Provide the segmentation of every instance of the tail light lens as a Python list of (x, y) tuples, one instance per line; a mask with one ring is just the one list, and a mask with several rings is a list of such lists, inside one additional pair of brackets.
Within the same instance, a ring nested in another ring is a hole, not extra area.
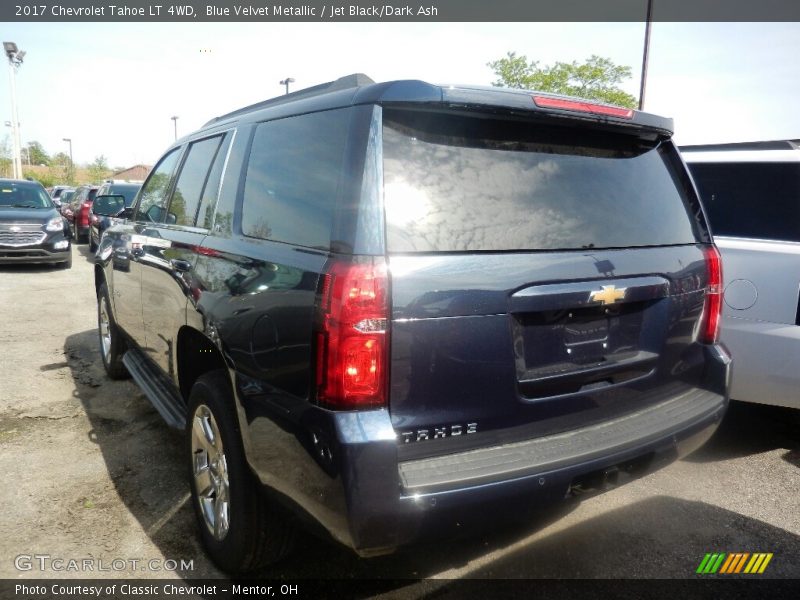
[(716, 246), (709, 246), (704, 249), (705, 260), (708, 274), (708, 280), (700, 339), (701, 343), (712, 344), (718, 341), (722, 307), (723, 292), (722, 287), (722, 265), (721, 256)]
[(347, 410), (385, 406), (388, 363), (388, 320), (389, 316), (388, 277), (385, 261), (380, 257), (363, 262), (336, 261), (331, 264), (322, 281), (321, 304), (321, 325), (317, 335), (317, 356), (316, 381), (318, 402), (334, 409)]

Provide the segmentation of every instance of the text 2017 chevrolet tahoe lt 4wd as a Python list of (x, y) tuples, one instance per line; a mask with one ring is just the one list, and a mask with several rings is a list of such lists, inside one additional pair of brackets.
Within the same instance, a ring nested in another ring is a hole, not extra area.
[(125, 222), (107, 230), (98, 249), (95, 270), (102, 360), (112, 378), (131, 374), (170, 425), (184, 429), (193, 501), (205, 546), (219, 566), (233, 572), (247, 571), (286, 553), (294, 520), (282, 518), (287, 506), (363, 556), (390, 552), (458, 514), (504, 512), (517, 501), (540, 507), (625, 472), (643, 473), (696, 448), (711, 435), (726, 409), (730, 359), (718, 340), (721, 268), (700, 204), (671, 138), (672, 121), (640, 112), (519, 90), (437, 86), (418, 81), (378, 83), (359, 74), (219, 116), (171, 147), (151, 172)]

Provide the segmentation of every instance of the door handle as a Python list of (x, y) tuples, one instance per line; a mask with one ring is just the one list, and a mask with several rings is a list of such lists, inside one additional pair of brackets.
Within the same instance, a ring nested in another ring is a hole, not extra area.
[(192, 264), (190, 261), (179, 259), (171, 259), (170, 262), (171, 266), (178, 272), (189, 272), (192, 268)]

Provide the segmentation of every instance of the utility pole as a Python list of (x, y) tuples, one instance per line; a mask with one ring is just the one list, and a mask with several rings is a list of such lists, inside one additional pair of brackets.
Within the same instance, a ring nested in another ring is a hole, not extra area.
[(638, 105), (639, 110), (643, 110), (644, 108), (646, 81), (649, 55), (650, 35), (651, 31), (652, 17), (653, 0), (648, 0), (646, 20), (646, 24), (643, 55), (640, 87), (639, 106)]
[(22, 64), (26, 51), (20, 51), (14, 42), (2, 42), (8, 59), (11, 95), (12, 115), (13, 166), (14, 178), (21, 179), (23, 175), (22, 171), (21, 156), (21, 145), (19, 133), (19, 121), (17, 107), (16, 84), (16, 71)]

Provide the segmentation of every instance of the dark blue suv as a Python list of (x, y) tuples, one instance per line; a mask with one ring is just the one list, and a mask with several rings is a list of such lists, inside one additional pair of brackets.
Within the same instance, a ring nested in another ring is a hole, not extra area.
[(185, 430), (185, 458), (202, 539), (216, 563), (232, 573), (251, 570), (286, 554), (296, 522), (310, 523), (363, 556), (387, 553), (463, 516), (508, 513), (515, 505), (538, 506), (616, 483), (656, 468), (698, 447), (712, 434), (726, 409), (730, 357), (717, 341), (721, 299), (721, 267), (698, 198), (671, 138), (672, 121), (645, 113), (520, 90), (436, 86), (419, 81), (376, 83), (358, 74), (220, 116), (172, 146), (155, 166), (123, 223), (108, 229), (97, 252), (95, 273), (101, 352), (111, 377), (132, 376), (169, 424)]

